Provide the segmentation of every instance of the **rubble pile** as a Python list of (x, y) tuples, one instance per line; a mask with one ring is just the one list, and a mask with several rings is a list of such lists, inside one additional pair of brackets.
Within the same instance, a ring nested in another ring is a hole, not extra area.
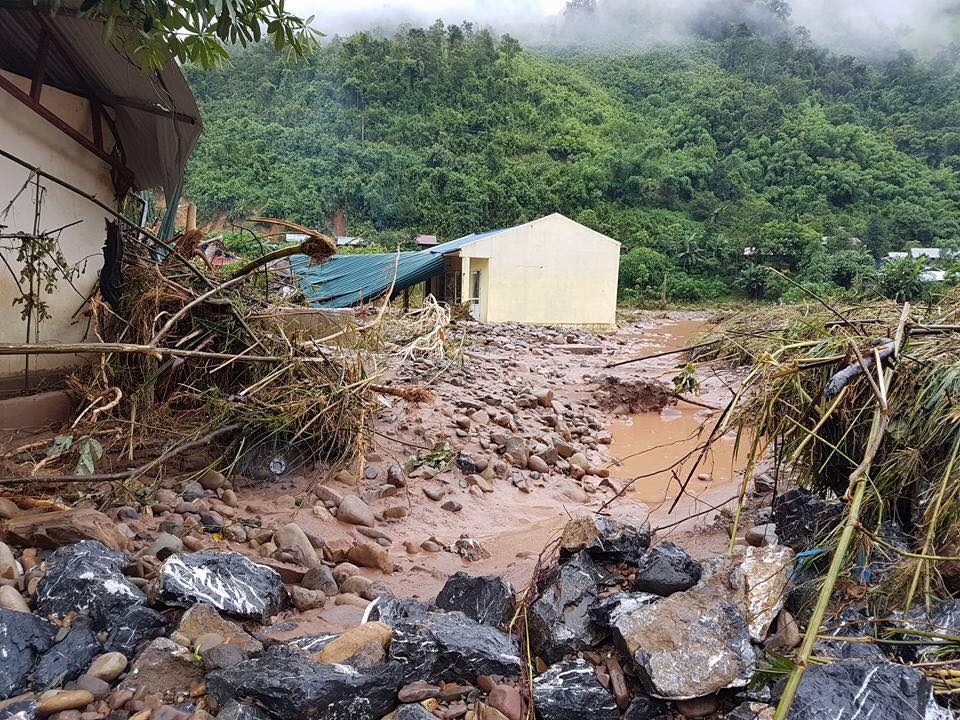
[[(140, 553), (124, 552), (91, 538), (53, 550), (0, 544), (0, 557), (8, 557), (0, 605), (0, 718), (74, 720), (419, 720), (466, 718), (470, 720), (571, 720), (589, 712), (602, 720), (649, 720), (682, 717), (770, 718), (778, 691), (776, 674), (763, 675), (765, 646), (783, 627), (795, 552), (782, 545), (740, 546), (728, 556), (699, 561), (668, 541), (656, 542), (649, 528), (594, 515), (578, 515), (564, 527), (555, 561), (526, 592), (518, 594), (503, 578), (456, 572), (430, 603), (395, 598), (364, 579), (349, 562), (328, 560), (324, 549), (300, 555), (314, 566), (298, 576), (230, 551), (192, 550), (166, 538), (135, 538)], [(937, 719), (951, 716), (934, 702), (930, 684), (922, 672), (896, 662), (878, 652), (808, 669), (789, 717), (800, 720), (832, 716)], [(363, 623), (339, 633), (280, 640), (272, 630), (293, 612), (302, 590), (334, 598), (350, 595), (366, 607)], [(960, 627), (960, 613), (945, 605), (926, 618)], [(298, 534), (286, 526), (272, 533), (297, 548)]]

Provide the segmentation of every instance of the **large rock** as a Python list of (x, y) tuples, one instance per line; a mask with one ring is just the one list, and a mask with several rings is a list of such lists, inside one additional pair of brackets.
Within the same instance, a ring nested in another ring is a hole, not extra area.
[(26, 513), (13, 518), (0, 525), (0, 539), (15, 545), (54, 549), (86, 541), (94, 541), (116, 550), (128, 550), (131, 542), (117, 527), (116, 523), (104, 514), (92, 509), (69, 509), (60, 511)]
[(43, 654), (33, 672), (31, 686), (35, 692), (40, 692), (76, 679), (86, 671), (96, 656), (102, 652), (102, 646), (96, 635), (79, 621), (75, 623), (63, 638)]
[[(813, 651), (816, 656), (834, 659), (863, 659), (886, 660), (885, 655), (876, 642), (877, 623), (870, 622), (864, 614), (848, 606), (842, 608), (836, 618), (824, 621), (819, 635), (843, 638), (868, 638), (868, 642), (852, 642), (845, 639), (829, 640), (824, 637), (816, 640)], [(910, 639), (921, 640), (917, 637)]]
[(344, 663), (362, 648), (371, 643), (376, 643), (384, 650), (389, 647), (394, 633), (389, 625), (375, 621), (365, 623), (350, 629), (326, 643), (313, 658), (320, 662), (331, 663)]
[(128, 610), (110, 623), (107, 637), (104, 643), (104, 648), (108, 651), (122, 652), (128, 658), (133, 657), (142, 647), (146, 643), (165, 634), (168, 624), (167, 620), (158, 612), (143, 605), (131, 605)]
[(39, 617), (31, 614), (0, 608), (0, 701), (19, 694), (27, 689), (27, 677), (31, 670), (37, 657), (50, 648), (57, 630), (56, 626)]
[(486, 625), (497, 626), (509, 623), (515, 610), (515, 594), (509, 582), (498, 576), (473, 576), (461, 571), (450, 577), (436, 598), (435, 604), (438, 608), (449, 611), (460, 611), (470, 618)]
[(355, 525), (373, 528), (376, 524), (376, 518), (373, 509), (359, 497), (355, 495), (347, 495), (341, 501), (337, 510), (337, 519), (343, 522)]
[(193, 686), (203, 678), (202, 666), (195, 662), (193, 654), (182, 646), (166, 638), (159, 638), (152, 641), (136, 658), (129, 672), (120, 685), (120, 689), (133, 689), (145, 694), (155, 694), (170, 700), (187, 696)]
[(190, 554), (171, 555), (161, 566), (156, 588), (159, 601), (169, 605), (189, 607), (197, 603), (207, 603), (223, 613), (264, 623), (280, 609), (285, 595), (280, 575), (273, 569), (254, 563), (242, 555), (232, 552), (201, 551)]
[(220, 710), (216, 716), (216, 720), (271, 720), (270, 716), (263, 710), (254, 705), (230, 701)]
[(35, 599), (38, 613), (44, 616), (65, 617), (72, 612), (89, 614), (96, 630), (109, 628), (134, 607), (145, 603), (143, 592), (123, 576), (122, 571), (127, 566), (127, 559), (122, 553), (112, 550), (95, 540), (88, 540), (56, 550), (43, 564), (46, 572), (38, 584)]
[(459, 612), (444, 613), (428, 613), (422, 617), (393, 625), (393, 639), (390, 645), (389, 658), (405, 664), (416, 675), (410, 679), (458, 681), (464, 679), (472, 680), (481, 675), (516, 677), (521, 669), (517, 639), (487, 625), (480, 624)]
[(594, 559), (600, 562), (628, 563), (636, 565), (649, 547), (651, 537), (649, 524), (645, 523), (639, 527), (611, 518), (595, 515), (577, 515), (565, 525), (560, 542), (561, 552), (565, 557), (585, 551)]
[(776, 501), (774, 507), (774, 520), (780, 542), (798, 552), (815, 547), (819, 538), (825, 535), (838, 521), (843, 511), (843, 504), (838, 502), (827, 502), (810, 492), (800, 488), (794, 488), (780, 496)]
[(415, 622), (427, 618), (430, 613), (430, 608), (426, 604), (413, 600), (390, 597), (378, 597), (369, 607), (364, 619), (366, 621), (379, 621), (392, 627), (405, 622)]
[(289, 546), (295, 546), (302, 552), (304, 557), (306, 566), (311, 568), (315, 568), (322, 565), (320, 558), (301, 527), (295, 523), (290, 523), (277, 530), (274, 534), (274, 542), (278, 547)]
[(805, 671), (789, 714), (789, 720), (821, 720), (825, 718), (856, 718), (883, 720), (949, 720), (953, 714), (937, 705), (929, 683), (921, 672), (913, 668), (885, 661), (849, 660), (822, 665), (810, 665)]
[(641, 679), (648, 691), (655, 696), (671, 699), (684, 699), (704, 696), (724, 688), (741, 687), (749, 681), (755, 669), (756, 655), (751, 643), (748, 625), (742, 614), (740, 605), (730, 600), (729, 593), (722, 588), (710, 587), (678, 593), (619, 617), (614, 626), (614, 637), (621, 649), (635, 661)]
[(742, 592), (750, 634), (753, 641), (759, 643), (765, 638), (770, 627), (783, 605), (792, 567), (794, 554), (789, 547), (770, 545), (763, 547), (748, 547), (735, 571), (731, 575), (731, 584)]
[(282, 646), (274, 646), (261, 657), (209, 674), (206, 679), (207, 692), (222, 705), (249, 698), (267, 710), (270, 715), (278, 720), (293, 718), (300, 720), (379, 720), (397, 706), (397, 692), (402, 683), (402, 670), (394, 663), (387, 663), (372, 669), (361, 671), (341, 665), (316, 663)]
[(634, 590), (665, 596), (691, 588), (700, 580), (702, 573), (701, 565), (677, 545), (671, 542), (662, 542), (652, 549), (641, 561), (637, 569)]
[(582, 659), (563, 662), (550, 666), (545, 672), (534, 679), (532, 689), (537, 720), (582, 720), (586, 715), (593, 720), (619, 720), (620, 712), (612, 695), (601, 685), (593, 668)]
[(575, 556), (552, 572), (543, 591), (531, 607), (528, 619), (534, 651), (548, 662), (557, 662), (565, 655), (592, 647), (604, 639), (606, 631), (592, 621), (589, 611), (597, 598), (598, 586), (606, 574), (585, 552)]
[(649, 605), (661, 599), (661, 596), (651, 593), (639, 593), (617, 592), (595, 601), (589, 609), (591, 619), (599, 626), (609, 630), (620, 617), (633, 612), (644, 606)]

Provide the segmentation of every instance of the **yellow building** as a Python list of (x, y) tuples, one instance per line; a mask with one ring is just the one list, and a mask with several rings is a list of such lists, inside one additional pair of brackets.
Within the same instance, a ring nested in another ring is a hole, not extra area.
[(600, 330), (615, 329), (620, 243), (558, 213), (554, 214), (509, 228), (474, 234), (429, 248), (426, 252), (443, 255), (445, 263), (445, 275), (430, 281), (427, 289), (439, 298), (455, 302), (470, 302), (473, 317), (484, 322), (517, 322), (543, 325), (572, 326)]

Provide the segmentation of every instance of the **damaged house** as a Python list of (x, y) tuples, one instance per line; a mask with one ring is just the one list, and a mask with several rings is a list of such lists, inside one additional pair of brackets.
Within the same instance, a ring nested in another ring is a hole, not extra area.
[[(161, 72), (145, 73), (124, 46), (121, 35), (105, 42), (102, 23), (79, 17), (68, 3), (56, 16), (25, 3), (21, 6), (5, 5), (0, 11), (0, 95), (4, 112), (0, 116), (0, 242), (4, 267), (0, 268), (0, 343), (96, 341), (85, 313), (85, 301), (96, 289), (107, 256), (115, 264), (123, 243), (144, 239), (128, 233), (124, 239), (116, 231), (108, 244), (107, 221), (115, 220), (103, 206), (141, 223), (146, 217), (144, 200), (133, 191), (159, 188), (172, 205), (189, 156), (203, 128), (195, 101), (177, 65), (171, 60)], [(0, 357), (0, 385), (7, 396), (54, 385), (61, 369), (78, 361), (77, 356), (60, 354), (29, 357), (14, 355)], [(32, 277), (23, 259), (32, 260), (36, 271)]]

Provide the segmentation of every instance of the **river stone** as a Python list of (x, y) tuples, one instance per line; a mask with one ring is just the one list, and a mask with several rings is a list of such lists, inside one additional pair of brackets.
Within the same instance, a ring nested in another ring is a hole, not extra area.
[(49, 690), (38, 697), (37, 714), (47, 716), (55, 713), (84, 707), (94, 701), (94, 697), (90, 692), (83, 690)]
[(778, 540), (775, 523), (764, 523), (750, 528), (745, 534), (744, 538), (747, 544), (752, 546), (759, 547), (778, 544)]
[(120, 685), (120, 689), (129, 689), (138, 690), (142, 693), (173, 697), (179, 695), (186, 695), (194, 685), (202, 679), (203, 675), (202, 667), (194, 661), (193, 653), (180, 645), (166, 638), (156, 638), (136, 658), (130, 670)]
[(510, 622), (515, 610), (515, 596), (512, 585), (499, 576), (472, 576), (462, 571), (456, 573), (448, 579), (435, 600), (435, 605), (442, 610), (463, 612), (466, 616), (481, 623), (495, 627)]
[(30, 613), (30, 609), (28, 604), (14, 586), (4, 585), (0, 587), (0, 608), (4, 608), (25, 613)]
[(306, 566), (311, 568), (315, 568), (322, 565), (320, 558), (301, 527), (295, 523), (290, 523), (277, 530), (274, 534), (274, 543), (279, 547), (291, 545), (300, 549), (303, 554)]
[(32, 674), (31, 687), (37, 693), (76, 679), (84, 673), (91, 664), (96, 656), (102, 652), (102, 646), (96, 635), (78, 619), (63, 638), (43, 654)]
[(621, 650), (635, 661), (641, 680), (648, 691), (658, 697), (670, 699), (687, 699), (707, 695), (724, 688), (741, 687), (748, 683), (755, 669), (756, 655), (750, 641), (749, 628), (738, 604), (732, 602), (723, 588), (710, 586), (700, 589), (675, 593), (655, 603), (619, 617), (614, 626), (614, 637)]
[(401, 705), (396, 712), (395, 716), (395, 720), (436, 720), (437, 716), (430, 712), (422, 705), (418, 703)]
[(444, 613), (427, 612), (424, 616), (393, 624), (393, 637), (389, 651), (389, 659), (404, 664), (408, 672), (415, 673), (407, 680), (422, 679), (431, 682), (442, 680), (449, 681), (474, 680), (481, 675), (495, 675), (514, 678), (519, 675), (520, 662), (517, 638), (475, 621), (460, 612)]
[(581, 658), (552, 665), (545, 672), (534, 679), (532, 690), (537, 720), (582, 720), (587, 713), (592, 720), (619, 720), (620, 712), (612, 695), (601, 685), (593, 668)]
[(118, 652), (109, 652), (96, 657), (86, 673), (91, 676), (107, 682), (111, 682), (121, 675), (126, 668), (128, 663), (126, 656)]
[(637, 568), (634, 585), (634, 590), (666, 596), (689, 589), (700, 580), (702, 573), (701, 565), (676, 544), (668, 541), (658, 544), (642, 559)]
[(595, 564), (584, 551), (575, 556), (552, 572), (543, 591), (530, 608), (529, 621), (534, 651), (548, 662), (554, 662), (569, 654), (592, 647), (604, 639), (606, 632), (591, 619), (589, 610), (596, 600), (599, 584), (605, 576), (604, 570)]
[(247, 619), (253, 619), (265, 624), (270, 616), (278, 612), (284, 599), (284, 592), (280, 574), (271, 568), (254, 563), (244, 556), (234, 552), (201, 551), (190, 554), (171, 555), (161, 566), (157, 583), (158, 599), (165, 604), (183, 607), (188, 607), (201, 602), (208, 603), (220, 612)]
[(810, 549), (816, 546), (818, 539), (836, 525), (843, 512), (843, 503), (826, 501), (814, 494), (801, 488), (794, 488), (780, 496), (775, 503), (773, 520), (776, 526), (779, 542), (790, 547), (797, 552)]
[(0, 701), (19, 694), (27, 689), (27, 676), (32, 668), (37, 656), (45, 652), (52, 646), (57, 627), (43, 619), (32, 614), (0, 608)]
[(222, 705), (247, 698), (257, 702), (274, 718), (296, 718), (304, 720), (379, 720), (397, 706), (396, 694), (402, 683), (402, 670), (394, 663), (388, 663), (363, 671), (341, 665), (317, 663), (282, 646), (273, 646), (261, 657), (209, 674), (206, 679), (207, 693)]
[(190, 608), (183, 614), (180, 623), (175, 632), (171, 635), (171, 639), (180, 644), (191, 649), (195, 649), (198, 638), (206, 634), (215, 634), (221, 637), (224, 644), (235, 646), (250, 654), (256, 654), (263, 651), (263, 644), (251, 636), (235, 623), (220, 616), (213, 606), (205, 603), (198, 603)]
[(847, 660), (824, 665), (810, 664), (804, 673), (789, 715), (789, 720), (821, 720), (825, 718), (854, 718), (892, 720), (949, 720), (954, 714), (936, 704), (929, 682), (920, 671), (910, 667), (885, 661)]
[(111, 623), (104, 646), (105, 651), (119, 652), (129, 658), (134, 656), (144, 644), (165, 634), (168, 624), (167, 620), (158, 612), (143, 605), (133, 605), (126, 612)]
[(327, 663), (343, 663), (351, 657), (366, 645), (374, 642), (384, 649), (389, 647), (393, 636), (393, 632), (390, 626), (378, 621), (364, 623), (350, 629), (326, 643), (322, 649), (313, 656), (316, 661)]
[(19, 579), (21, 575), (20, 567), (15, 558), (12, 549), (6, 544), (0, 541), (0, 578), (5, 578), (13, 580)]
[(373, 528), (376, 524), (375, 514), (372, 508), (359, 497), (355, 495), (346, 495), (341, 501), (338, 507), (337, 514), (337, 519), (343, 522), (355, 525), (369, 527)]
[(88, 540), (56, 550), (43, 564), (47, 572), (38, 583), (35, 600), (38, 614), (63, 618), (72, 612), (88, 614), (97, 630), (111, 626), (133, 606), (141, 605), (146, 601), (143, 592), (123, 576), (122, 571), (128, 563), (123, 553), (112, 550), (95, 540)]
[(575, 517), (565, 525), (560, 542), (561, 552), (565, 557), (585, 550), (597, 562), (629, 563), (635, 565), (640, 561), (650, 544), (650, 525), (646, 523), (638, 527), (625, 522), (602, 516), (582, 514)]

